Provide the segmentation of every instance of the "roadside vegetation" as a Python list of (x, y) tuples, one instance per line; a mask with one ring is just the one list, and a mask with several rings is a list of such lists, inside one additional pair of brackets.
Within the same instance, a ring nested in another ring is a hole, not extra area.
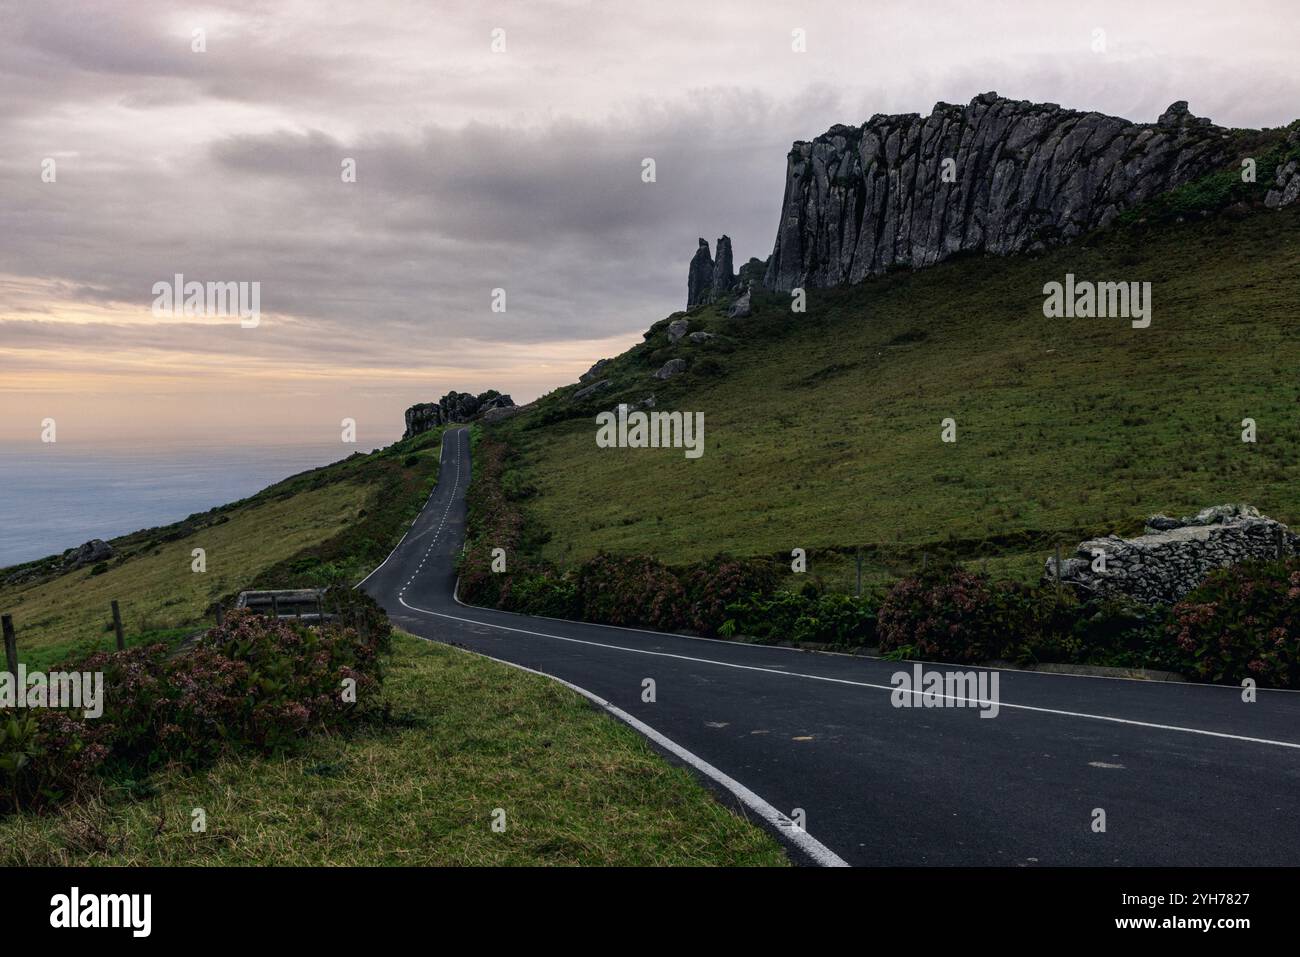
[[(642, 738), (554, 681), (396, 632), (385, 664), (382, 694), (367, 716), (273, 756), (252, 749), (229, 753), (195, 773), (171, 764), (146, 777), (109, 777), (84, 799), (42, 813), (0, 816), (0, 866), (61, 865), (422, 865), (426, 866), (533, 865), (787, 865), (787, 859), (774, 838), (719, 803), (684, 769), (667, 764)], [(192, 830), (194, 808), (205, 810), (206, 831)], [(505, 810), (505, 831), (491, 828), (496, 808)]]
[[(1181, 206), (1215, 185), (1207, 181), (1081, 243), (1031, 256), (963, 258), (915, 273), (899, 272), (850, 288), (809, 291), (807, 315), (790, 315), (788, 297), (756, 293), (754, 317), (728, 321), (725, 302), (669, 316), (600, 372), (612, 385), (593, 399), (573, 400), (574, 386), (557, 390), (521, 415), (485, 430), (471, 494), (471, 544), (462, 564), (462, 597), (513, 610), (722, 636), (876, 648), (890, 655), (1166, 669), (1197, 678), (1298, 686), (1300, 651), (1294, 562), (1240, 565), (1237, 593), (1212, 579), (1172, 609), (1074, 597), (1038, 583), (1052, 549), (1106, 534), (1136, 535), (1152, 513), (1189, 514), (1213, 504), (1245, 501), (1286, 524), (1300, 521), (1299, 319), (1291, 305), (1300, 299), (1300, 210), (1263, 213), (1233, 206), (1202, 219)], [(691, 461), (678, 449), (600, 449), (593, 442), (595, 413), (654, 393), (657, 408), (705, 412), (707, 453)], [(1042, 316), (1042, 285), (1067, 274), (1153, 282), (1153, 323), (1142, 331), (1121, 319), (1052, 320)], [(693, 586), (713, 573), (738, 586), (704, 609)], [(668, 323), (679, 318), (716, 337), (700, 344), (667, 341)], [(688, 371), (664, 383), (650, 374), (674, 356), (688, 359)], [(510, 575), (491, 575), (486, 557), (498, 545), (511, 554)], [(1214, 629), (1231, 621), (1231, 644), (1212, 649)], [(1258, 443), (1240, 441), (1246, 416), (1258, 422)], [(795, 548), (806, 550), (807, 575), (790, 573)], [(940, 442), (941, 421), (956, 419), (957, 442)]]

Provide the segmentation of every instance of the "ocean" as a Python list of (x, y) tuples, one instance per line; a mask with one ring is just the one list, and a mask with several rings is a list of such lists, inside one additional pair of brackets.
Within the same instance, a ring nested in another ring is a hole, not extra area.
[(142, 442), (99, 447), (63, 442), (51, 443), (0, 444), (0, 568), (56, 554), (94, 538), (107, 539), (139, 529), (169, 524), (196, 513), (243, 498), (291, 475), (344, 458), (359, 448), (348, 445), (258, 445), (242, 446)]

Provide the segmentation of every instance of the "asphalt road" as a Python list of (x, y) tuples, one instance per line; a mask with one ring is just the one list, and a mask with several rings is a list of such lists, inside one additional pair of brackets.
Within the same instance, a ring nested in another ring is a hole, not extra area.
[[(1261, 690), (1255, 703), (1244, 703), (1239, 688), (999, 671), (997, 717), (982, 718), (978, 700), (965, 696), (966, 707), (894, 707), (891, 675), (912, 666), (862, 657), (834, 655), (531, 617), (461, 605), (456, 599), (454, 562), (463, 544), (470, 465), (468, 431), (460, 429), (445, 435), (439, 485), (397, 549), (362, 585), (405, 630), (557, 677), (598, 698), (650, 736), (661, 750), (696, 767), (709, 786), (781, 835), (802, 862), (862, 865), (1300, 865), (1300, 693)], [(655, 681), (655, 702), (643, 702), (643, 680)], [(1098, 808), (1105, 813), (1105, 831), (1095, 830)], [(942, 671), (975, 670), (930, 664)], [(791, 824), (801, 808), (803, 829)]]

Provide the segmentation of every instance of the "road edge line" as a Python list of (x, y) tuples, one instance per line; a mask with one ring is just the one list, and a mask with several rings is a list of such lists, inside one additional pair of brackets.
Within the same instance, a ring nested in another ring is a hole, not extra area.
[[(579, 694), (696, 770), (732, 794), (773, 828), (781, 838), (790, 842), (821, 867), (851, 867), (848, 863), (797, 825), (793, 820), (749, 788), (639, 719), (592, 692), (562, 678), (506, 660), (456, 645), (445, 645), (453, 649), (549, 679)], [(437, 640), (415, 636), (432, 643)]]

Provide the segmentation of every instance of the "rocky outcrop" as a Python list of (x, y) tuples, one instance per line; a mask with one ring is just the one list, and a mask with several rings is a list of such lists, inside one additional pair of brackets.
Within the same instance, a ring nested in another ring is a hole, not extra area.
[[(1257, 509), (1245, 504), (1210, 507), (1193, 516), (1175, 519), (1158, 514), (1149, 519), (1143, 535), (1132, 540), (1111, 536), (1081, 542), (1073, 557), (1062, 557), (1060, 581), (1088, 594), (1129, 597), (1146, 604), (1173, 604), (1200, 583), (1213, 570), (1253, 558), (1269, 559), (1300, 552), (1300, 538), (1280, 523), (1261, 515)], [(1046, 582), (1056, 581), (1056, 558), (1047, 558), (1042, 578)]]
[(746, 318), (750, 316), (752, 311), (752, 290), (747, 288), (742, 295), (738, 297), (728, 310), (728, 318)]
[[(1274, 209), (1290, 206), (1300, 200), (1300, 160), (1291, 159), (1278, 166), (1273, 188), (1267, 193), (1264, 201), (1267, 208)], [(1289, 134), (1287, 143), (1293, 152), (1300, 147), (1300, 129)]]
[(612, 385), (611, 381), (607, 379), (598, 381), (576, 391), (572, 398), (576, 401), (581, 401), (591, 396), (609, 389)]
[(588, 371), (580, 376), (580, 382), (586, 382), (593, 381), (598, 377), (602, 370), (612, 362), (612, 359), (606, 358), (602, 358), (594, 363)]
[(101, 539), (93, 539), (73, 549), (69, 549), (63, 554), (61, 563), (64, 570), (72, 570), (106, 561), (113, 557), (115, 553), (114, 549)]
[(733, 271), (733, 256), (730, 238), (724, 234), (717, 240), (711, 288), (711, 299), (716, 300), (730, 293), (736, 282), (736, 278)]
[(667, 361), (655, 374), (656, 379), (666, 380), (684, 371), (687, 366), (686, 360), (681, 358), (675, 358)]
[(421, 403), (408, 408), (405, 413), (406, 430), (402, 439), (408, 439), (445, 424), (468, 422), (490, 410), (513, 409), (515, 405), (511, 397), (491, 389), (477, 396), (451, 391), (435, 403)]
[(699, 245), (688, 269), (688, 287), (687, 308), (714, 302), (730, 294), (737, 284), (737, 278), (733, 270), (733, 257), (730, 237), (724, 235), (718, 238), (716, 246), (716, 261), (710, 253), (707, 241), (699, 237)]
[(689, 265), (687, 307), (689, 308), (709, 302), (712, 288), (714, 265), (707, 241), (701, 237), (698, 241), (698, 248)]
[(1007, 99), (987, 92), (963, 107), (939, 102), (930, 115), (876, 115), (860, 127), (837, 125), (811, 142), (796, 142), (789, 154), (780, 226), (763, 284), (777, 291), (853, 283), (899, 266), (924, 267), (963, 251), (1009, 254), (1069, 240), (1113, 221), (1122, 211), (1235, 160), (1229, 132), (1189, 113), (1186, 102), (1175, 103), (1153, 124), (1137, 124), (1120, 118)]

